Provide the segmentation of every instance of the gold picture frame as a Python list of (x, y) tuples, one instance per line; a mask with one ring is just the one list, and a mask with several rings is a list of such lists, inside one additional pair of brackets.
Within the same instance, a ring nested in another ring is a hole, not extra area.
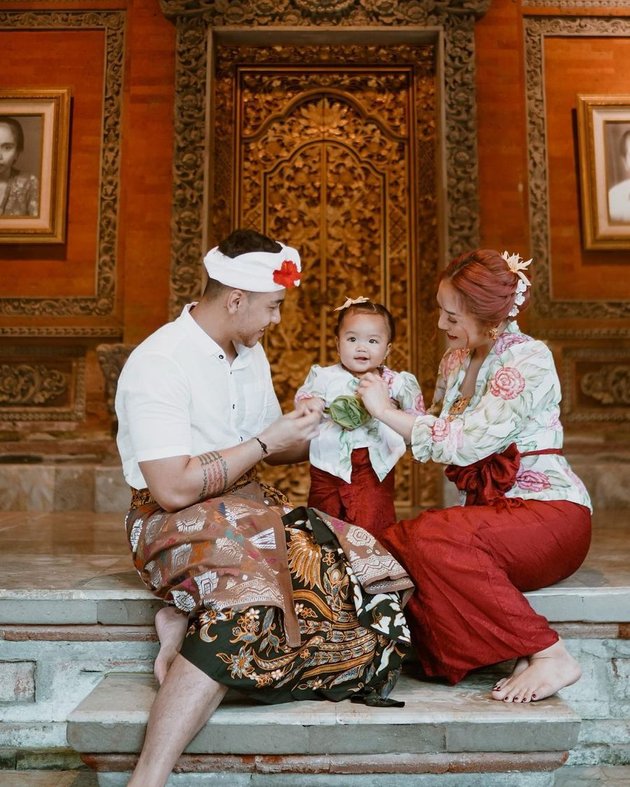
[(609, 249), (613, 250), (630, 249), (630, 95), (577, 95), (577, 106), (579, 154), (583, 240), (585, 249)]
[(0, 243), (38, 243), (53, 244), (65, 242), (67, 206), (66, 202), (68, 174), (70, 112), (71, 97), (68, 89), (25, 90), (0, 90), (0, 148), (4, 152), (0, 156)]

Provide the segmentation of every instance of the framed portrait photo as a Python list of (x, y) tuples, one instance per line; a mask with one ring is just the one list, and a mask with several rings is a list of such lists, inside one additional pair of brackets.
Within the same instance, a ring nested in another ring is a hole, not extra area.
[(65, 243), (69, 142), (70, 94), (69, 89), (47, 90), (0, 90), (0, 243)]
[(584, 245), (586, 249), (630, 249), (630, 95), (578, 95), (577, 109), (582, 220)]

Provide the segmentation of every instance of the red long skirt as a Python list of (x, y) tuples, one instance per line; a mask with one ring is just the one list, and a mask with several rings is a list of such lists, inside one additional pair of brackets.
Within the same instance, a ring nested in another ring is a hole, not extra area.
[(493, 506), (469, 506), (425, 511), (416, 518), (395, 523), (379, 534), (379, 540), (404, 566), (416, 585), (416, 591), (404, 609), (411, 629), (413, 643), (425, 674), (457, 683), (472, 669), (535, 653), (554, 644), (559, 639), (545, 618), (534, 611), (522, 593), (554, 584), (574, 573), (585, 559), (590, 544), (591, 516), (587, 507), (567, 501), (524, 501), (498, 510)]
[(352, 450), (351, 458), (352, 466), (351, 483), (310, 465), (310, 488), (308, 500), (308, 506), (318, 509), (328, 514), (362, 527), (379, 540), (384, 528), (396, 521), (394, 502), (395, 486), (395, 474), (393, 469), (381, 482), (371, 466), (367, 447)]

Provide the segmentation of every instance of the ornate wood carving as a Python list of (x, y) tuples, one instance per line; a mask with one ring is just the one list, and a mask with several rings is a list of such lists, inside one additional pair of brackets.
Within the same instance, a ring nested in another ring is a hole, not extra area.
[(630, 348), (616, 349), (590, 348), (574, 348), (566, 349), (563, 354), (563, 388), (564, 396), (563, 419), (568, 422), (630, 422)]
[[(550, 252), (548, 178), (546, 149), (543, 47), (545, 36), (630, 36), (630, 19), (606, 19), (590, 17), (535, 17), (524, 20), (526, 54), (529, 169), (529, 205), (532, 252), (537, 264), (537, 275), (534, 281), (534, 302), (536, 311), (540, 316), (552, 318), (613, 319), (630, 317), (630, 301), (555, 300), (551, 291), (551, 263)], [(600, 336), (628, 336), (629, 328), (614, 326), (608, 329), (600, 329)], [(564, 330), (564, 336), (573, 336), (572, 330)]]
[(0, 406), (25, 406), (44, 405), (53, 399), (57, 399), (67, 392), (68, 384), (68, 376), (59, 370), (51, 368), (42, 363), (38, 364), (27, 364), (23, 363), (13, 366), (6, 364), (0, 364)]
[(117, 422), (115, 410), (115, 398), (118, 380), (121, 370), (135, 345), (123, 343), (115, 343), (113, 344), (101, 344), (96, 347), (97, 356), (105, 382), (105, 388), (107, 407), (109, 412), (112, 417), (112, 430), (115, 434), (117, 427)]
[[(438, 362), (435, 329), (437, 319), (433, 286), (421, 286), (420, 282), (436, 282), (439, 260), (435, 218), (437, 211), (435, 45), (412, 46), (217, 47), (214, 99), (216, 116), (213, 176), (211, 246), (236, 226), (252, 226), (297, 245), (305, 262), (302, 288), (288, 299), (281, 326), (268, 334), (267, 349), (279, 397), (285, 409), (291, 408), (295, 392), (313, 363), (329, 364), (338, 360), (334, 340), (335, 308), (349, 296), (365, 295), (388, 305), (397, 321), (397, 336), (389, 363), (394, 369), (414, 369), (428, 397)], [(308, 481), (305, 467), (302, 472), (268, 471), (267, 476), (298, 498), (305, 496)], [(416, 502), (421, 492), (412, 493), (409, 461), (399, 469), (398, 502)], [(424, 479), (416, 484), (425, 496), (433, 484)]]
[(160, 6), (165, 16), (173, 18), (200, 14), (208, 17), (214, 25), (241, 24), (283, 24), (287, 25), (311, 23), (318, 24), (333, 21), (344, 24), (432, 24), (437, 19), (449, 14), (483, 16), (489, 7), (490, 0), (397, 0), (320, 0), (316, 4), (309, 0), (160, 0)]
[(597, 8), (609, 11), (614, 4), (609, 0), (522, 0), (523, 7), (543, 8), (547, 8), (554, 11), (558, 9), (570, 10), (574, 9), (591, 8)]
[(77, 356), (77, 348), (60, 348), (47, 353), (40, 348), (26, 347), (22, 348), (6, 348), (0, 357), (0, 421), (81, 421), (85, 414), (85, 360)]
[[(422, 34), (436, 37), (441, 29), (444, 39), (444, 97), (446, 122), (443, 137), (446, 165), (446, 235), (444, 252), (449, 258), (478, 244), (478, 215), (474, 61), (474, 21), (487, 10), (490, 0), (412, 1), (394, 3), (389, 0), (362, 0), (340, 14), (341, 4), (332, 0), (327, 3), (269, 2), (226, 2), (194, 2), (187, 0), (162, 0), (161, 6), (165, 14), (177, 20), (176, 124), (172, 268), (170, 314), (175, 317), (186, 302), (198, 296), (201, 278), (202, 229), (205, 224), (202, 174), (204, 170), (207, 120), (210, 148), (214, 145), (212, 122), (206, 116), (206, 51), (208, 40), (224, 26), (238, 26), (246, 30), (255, 28), (264, 39), (264, 26), (273, 25), (275, 29), (294, 26), (309, 27), (316, 32), (318, 26), (329, 24), (334, 13), (337, 28), (383, 26), (399, 29), (409, 25), (432, 27), (432, 32)], [(335, 34), (327, 28), (324, 38), (328, 43)], [(441, 234), (434, 216), (435, 233)]]
[[(99, 200), (99, 229), (96, 266), (96, 291), (93, 297), (0, 298), (0, 314), (31, 317), (104, 316), (112, 314), (115, 301), (116, 238), (119, 191), (120, 128), (123, 73), (125, 12), (106, 11), (78, 12), (7, 11), (0, 13), (0, 28), (11, 29), (29, 28), (44, 29), (103, 29), (106, 36), (106, 53), (103, 106), (101, 174)], [(52, 335), (49, 327), (25, 329), (13, 328), (9, 331), (13, 336), (32, 335)], [(56, 335), (76, 335), (77, 328), (55, 328)], [(108, 329), (104, 329), (99, 335), (108, 335)]]
[[(229, 25), (233, 38), (240, 29), (249, 35), (255, 29), (261, 43), (267, 43), (263, 27), (307, 27), (323, 45), (332, 43), (337, 30), (359, 28), (380, 27), (399, 29), (412, 25), (420, 41), (443, 39), (443, 62), (433, 67), (444, 74), (445, 127), (439, 131), (446, 164), (445, 229), (438, 224), (436, 207), (418, 203), (420, 210), (431, 208), (424, 227), (434, 246), (428, 245), (429, 259), (441, 241), (442, 253), (449, 258), (478, 244), (478, 216), (474, 54), (474, 21), (488, 9), (489, 0), (401, 0), (362, 0), (348, 4), (347, 0), (328, 0), (315, 4), (297, 0), (227, 2), (221, 1), (161, 0), (163, 12), (177, 21), (176, 129), (170, 314), (175, 318), (184, 304), (198, 296), (201, 280), (200, 262), (203, 250), (203, 227), (209, 226), (214, 239), (230, 230), (231, 204), (217, 199), (210, 207), (210, 222), (204, 214), (203, 180), (207, 149), (214, 164), (208, 175), (207, 192), (213, 194), (216, 181), (231, 182), (233, 162), (218, 117), (226, 117), (226, 95), (216, 93), (212, 116), (206, 116), (207, 47), (218, 47), (220, 29)], [(435, 186), (435, 174), (426, 164), (435, 164), (435, 139), (427, 140), (418, 144), (418, 194), (430, 193)], [(434, 280), (418, 288), (417, 325), (427, 336), (433, 308)], [(422, 466), (416, 502), (422, 505), (432, 505), (438, 497), (436, 473)], [(416, 364), (424, 371), (418, 376), (433, 380), (435, 365), (431, 352), (421, 352)], [(297, 374), (306, 362), (306, 354), (284, 361), (287, 377), (295, 386)], [(400, 229), (400, 211), (393, 205), (388, 219), (394, 234)], [(403, 297), (400, 280), (395, 280), (391, 294), (394, 299)], [(374, 176), (354, 161), (354, 172), (368, 179)], [(337, 159), (331, 166), (341, 166), (342, 148), (336, 149)], [(316, 165), (313, 158), (302, 161), (305, 170)], [(323, 341), (330, 343), (330, 329), (322, 332)], [(275, 230), (280, 238), (287, 236), (280, 224)], [(328, 26), (321, 36), (317, 38), (317, 27)], [(300, 236), (292, 235), (292, 241), (300, 245)], [(418, 237), (406, 240), (417, 244)], [(328, 27), (334, 21), (335, 32)]]

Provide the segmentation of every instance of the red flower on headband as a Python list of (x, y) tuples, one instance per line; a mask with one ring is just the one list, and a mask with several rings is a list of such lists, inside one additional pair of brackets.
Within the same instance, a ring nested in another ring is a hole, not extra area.
[(273, 271), (273, 282), (286, 288), (290, 288), (296, 285), (300, 281), (301, 275), (294, 261), (286, 259), (282, 263), (280, 268)]

